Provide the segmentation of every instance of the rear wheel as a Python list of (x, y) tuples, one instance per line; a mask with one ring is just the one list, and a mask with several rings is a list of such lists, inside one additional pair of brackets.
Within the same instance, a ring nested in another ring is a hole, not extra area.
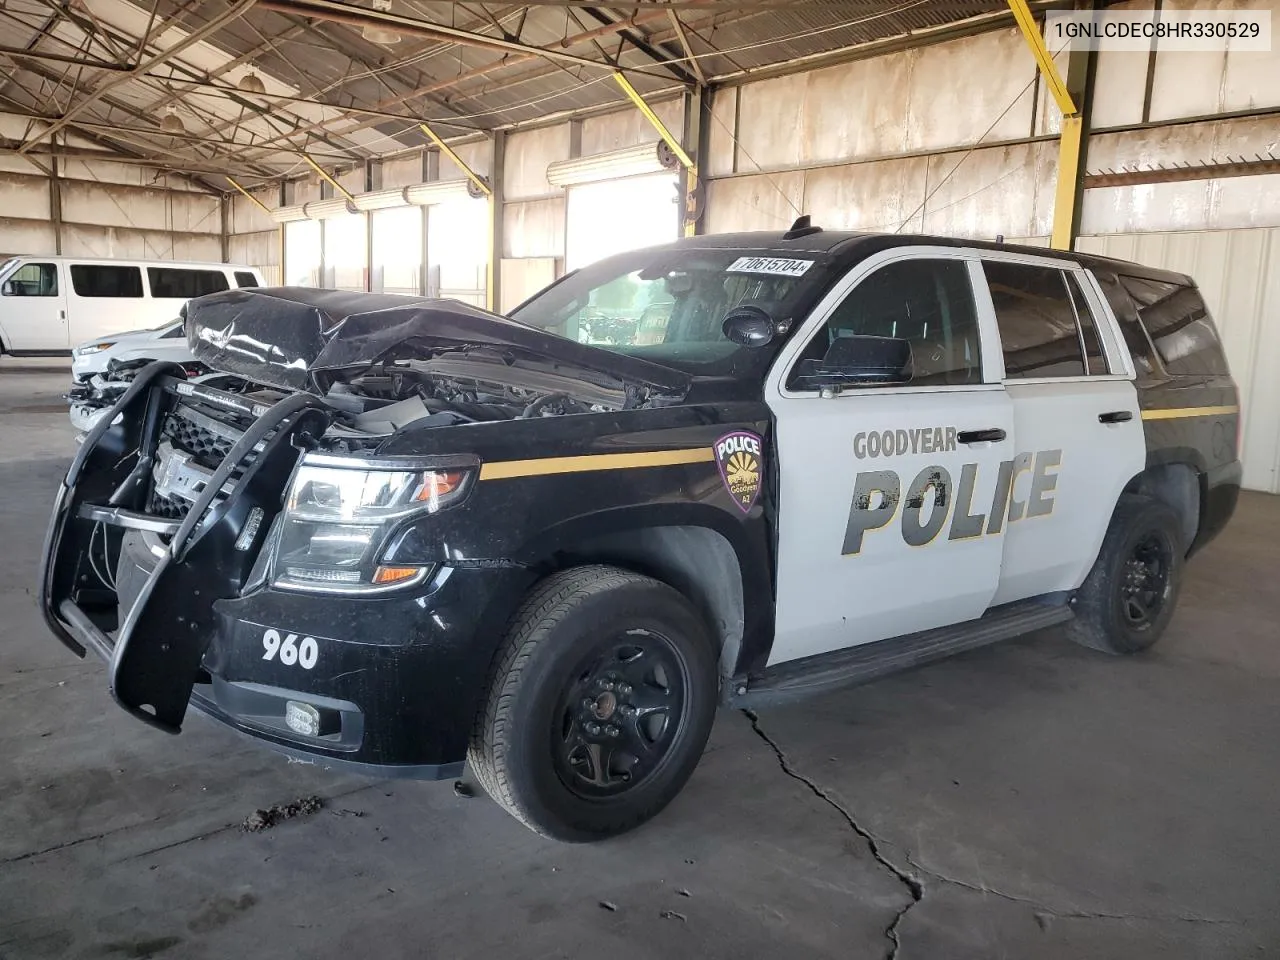
[(495, 660), (487, 703), (475, 726), (468, 756), (479, 783), (506, 810), (541, 835), (569, 841), (594, 840), (629, 830), (654, 816), (680, 791), (698, 762), (711, 727), (716, 703), (716, 670), (711, 640), (701, 617), (680, 593), (656, 580), (617, 568), (589, 565), (554, 574), (533, 590), (513, 619), (506, 642)]
[(1180, 518), (1170, 506), (1146, 497), (1126, 495), (1119, 501), (1095, 565), (1073, 600), (1076, 617), (1067, 627), (1070, 638), (1091, 648), (1114, 654), (1130, 654), (1146, 650), (1160, 638), (1172, 617), (1177, 600), (1186, 549), (1182, 538)]

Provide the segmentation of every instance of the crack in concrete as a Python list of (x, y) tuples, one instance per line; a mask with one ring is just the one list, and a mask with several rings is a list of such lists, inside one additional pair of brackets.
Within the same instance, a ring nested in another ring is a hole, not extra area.
[(760, 726), (758, 716), (753, 710), (743, 709), (743, 713), (749, 720), (753, 730), (772, 750), (785, 774), (803, 784), (816, 796), (833, 808), (866, 843), (873, 858), (902, 884), (910, 894), (911, 899), (898, 911), (884, 933), (891, 945), (887, 956), (888, 960), (895, 960), (901, 948), (900, 927), (907, 913), (924, 898), (925, 889), (918, 877), (893, 862), (882, 852), (880, 841), (857, 821), (850, 811), (813, 780), (795, 770), (780, 747)]
[(833, 808), (866, 843), (874, 859), (907, 888), (913, 898), (899, 910), (884, 933), (892, 945), (887, 960), (895, 960), (901, 948), (900, 928), (908, 912), (924, 898), (925, 890), (921, 877), (1033, 908), (1036, 921), (1043, 928), (1046, 917), (1055, 919), (1108, 920), (1128, 922), (1188, 923), (1215, 925), (1246, 926), (1244, 921), (1187, 914), (1131, 914), (1056, 908), (1034, 899), (1017, 895), (943, 874), (922, 865), (906, 853), (905, 858), (909, 869), (899, 866), (882, 851), (882, 841), (860, 824), (849, 810), (820, 785), (794, 768), (781, 748), (760, 726), (758, 714), (746, 708), (743, 713), (749, 720), (753, 730), (773, 751), (783, 772), (806, 786), (813, 794)]
[(1206, 924), (1243, 926), (1245, 921), (1180, 914), (1130, 914), (1057, 908), (1032, 898), (1012, 894), (981, 884), (976, 884), (950, 876), (924, 866), (907, 854), (906, 861), (916, 873), (945, 884), (951, 885), (1007, 901), (1032, 907), (1040, 914), (1059, 919), (1074, 919), (1201, 923)]

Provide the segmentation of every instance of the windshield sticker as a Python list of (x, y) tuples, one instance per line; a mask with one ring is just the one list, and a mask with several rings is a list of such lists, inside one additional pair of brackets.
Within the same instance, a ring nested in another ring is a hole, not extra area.
[(735, 431), (721, 437), (714, 445), (715, 459), (722, 479), (736, 506), (745, 513), (749, 513), (758, 498), (762, 485), (762, 439), (757, 434), (745, 431)]
[(727, 272), (751, 273), (788, 276), (797, 277), (803, 275), (815, 262), (811, 260), (761, 257), (741, 257), (736, 260), (727, 268)]

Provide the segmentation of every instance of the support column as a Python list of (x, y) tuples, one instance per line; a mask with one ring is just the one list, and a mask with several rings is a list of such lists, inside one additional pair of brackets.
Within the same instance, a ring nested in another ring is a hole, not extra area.
[[(1084, 119), (1067, 83), (1063, 80), (1045, 43), (1040, 28), (1030, 11), (1025, 0), (1006, 0), (1045, 81), (1046, 87), (1053, 97), (1062, 115), (1062, 128), (1051, 240), (1051, 248), (1068, 250), (1072, 248), (1077, 231), (1077, 221), (1082, 181), (1084, 142)], [(1085, 60), (1085, 69), (1077, 79), (1083, 91), (1088, 68)]]
[(489, 197), (489, 219), (490, 223), (489, 242), (488, 307), (493, 312), (502, 312), (501, 289), (501, 265), (504, 246), (504, 180), (503, 175), (505, 160), (506, 132), (500, 130), (493, 133), (493, 150), (490, 180), (491, 190)]
[(681, 188), (684, 207), (684, 234), (690, 236), (705, 233), (706, 181), (702, 166), (703, 160), (709, 156), (712, 92), (710, 88), (700, 85), (684, 95), (684, 127), (682, 140), (695, 166), (682, 169)]
[[(59, 169), (60, 160), (56, 153), (50, 158), (50, 208), (55, 240), (55, 255), (63, 255), (63, 232), (61, 202), (61, 189)], [(55, 135), (54, 143), (55, 149), (58, 142)]]

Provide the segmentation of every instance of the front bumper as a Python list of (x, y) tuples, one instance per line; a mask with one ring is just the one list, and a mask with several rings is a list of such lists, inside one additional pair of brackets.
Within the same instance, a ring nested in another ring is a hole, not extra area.
[[(311, 397), (292, 397), (266, 412), (237, 442), (183, 521), (168, 520), (142, 512), (132, 490), (149, 486), (161, 415), (182, 381), (171, 369), (147, 369), (86, 438), (61, 488), (45, 547), (40, 599), (45, 618), (56, 635), (80, 655), (89, 647), (109, 661), (111, 694), (133, 716), (171, 732), (179, 732), (189, 703), (217, 720), (285, 752), (382, 776), (447, 777), (458, 774), (506, 611), (499, 598), (521, 595), (529, 574), (522, 567), (493, 564), (442, 566), (430, 582), (404, 592), (371, 598), (290, 592), (253, 583), (255, 563), (299, 452), (292, 441), (301, 430), (323, 432)], [(109, 582), (99, 576), (94, 553), (113, 543), (119, 560)], [(247, 551), (236, 547), (251, 509), (265, 512)], [(313, 727), (288, 721), (305, 715)], [(297, 655), (308, 640), (308, 657)]]

